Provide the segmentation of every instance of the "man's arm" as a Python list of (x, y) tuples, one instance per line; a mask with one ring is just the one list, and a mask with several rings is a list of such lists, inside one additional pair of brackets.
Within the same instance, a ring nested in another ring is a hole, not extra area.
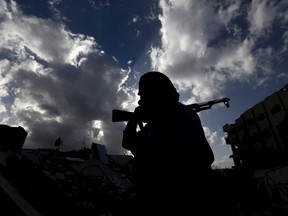
[(138, 124), (141, 128), (143, 123), (139, 122), (139, 109), (137, 106), (134, 111), (130, 117), (128, 121), (124, 131), (123, 130), (122, 147), (124, 148), (131, 151), (133, 154), (134, 155), (135, 155), (138, 141), (139, 133), (137, 130)]

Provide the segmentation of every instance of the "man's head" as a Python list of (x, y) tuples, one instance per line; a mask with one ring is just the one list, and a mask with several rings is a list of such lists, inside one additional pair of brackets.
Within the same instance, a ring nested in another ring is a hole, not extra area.
[(150, 71), (152, 72), (148, 72), (141, 76), (139, 83), (139, 88), (138, 95), (140, 96), (139, 105), (144, 109), (150, 112), (157, 109), (162, 108), (168, 109), (176, 104), (179, 100), (179, 94), (170, 79), (164, 74), (160, 72), (154, 71)]

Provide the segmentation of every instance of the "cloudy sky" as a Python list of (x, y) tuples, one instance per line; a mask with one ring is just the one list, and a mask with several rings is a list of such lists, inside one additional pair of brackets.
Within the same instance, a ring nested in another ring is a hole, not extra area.
[(121, 144), (124, 122), (112, 122), (112, 109), (117, 108), (132, 111), (138, 102), (137, 94), (138, 80), (141, 74), (150, 70), (158, 70), (168, 75), (174, 83), (181, 95), (181, 101), (186, 104), (199, 103), (224, 97), (230, 97), (230, 107), (226, 108), (223, 104), (217, 104), (210, 109), (199, 113), (207, 137), (216, 157), (215, 166), (228, 167), (232, 165), (230, 146), (226, 145), (224, 141), (223, 125), (233, 123), (243, 112), (284, 86), (288, 81), (288, 64), (287, 60), (288, 38), (288, 1), (282, 0), (230, 0), (205, 1), (201, 0), (147, 0), (143, 1), (127, 0), (49, 0), (45, 1), (21, 0), (0, 0), (0, 123), (12, 126), (22, 126), (28, 133), (24, 148), (55, 148), (54, 141), (60, 136), (63, 141), (62, 151), (80, 149), (84, 145), (89, 148), (92, 142), (104, 144), (109, 154), (124, 154)]

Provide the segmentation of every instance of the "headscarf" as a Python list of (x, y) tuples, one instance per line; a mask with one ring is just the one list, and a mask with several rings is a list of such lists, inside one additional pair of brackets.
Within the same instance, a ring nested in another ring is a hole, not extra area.
[(149, 97), (157, 99), (160, 103), (164, 105), (175, 104), (179, 101), (179, 94), (176, 89), (169, 77), (167, 76), (163, 73), (156, 71), (151, 71), (146, 73), (140, 78), (139, 85), (139, 93), (138, 93), (140, 96), (145, 94), (149, 95)]

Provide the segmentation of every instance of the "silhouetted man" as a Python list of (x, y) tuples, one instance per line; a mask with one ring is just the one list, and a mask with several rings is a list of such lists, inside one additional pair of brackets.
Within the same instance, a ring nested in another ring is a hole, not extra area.
[(136, 191), (136, 202), (135, 206), (131, 206), (135, 211), (133, 215), (206, 215), (211, 208), (210, 184), (212, 172), (211, 165), (214, 160), (214, 156), (209, 144), (206, 139), (199, 117), (194, 111), (183, 104), (179, 102), (179, 95), (171, 81), (167, 76), (160, 72), (151, 71), (145, 74), (140, 78), (138, 95), (140, 95), (139, 106), (135, 108), (132, 118), (129, 120), (123, 133), (122, 147), (133, 152), (134, 158), (134, 165), (132, 171), (132, 175)]

